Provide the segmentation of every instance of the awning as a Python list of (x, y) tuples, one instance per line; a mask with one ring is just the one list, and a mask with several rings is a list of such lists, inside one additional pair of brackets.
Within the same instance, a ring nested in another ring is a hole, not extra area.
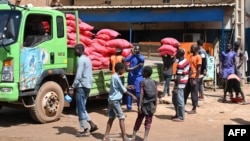
[(224, 17), (224, 9), (222, 8), (189, 8), (185, 9), (120, 9), (90, 10), (86, 10), (80, 11), (82, 10), (78, 10), (79, 18), (86, 22), (129, 22), (127, 23), (141, 22), (145, 23), (150, 22), (204, 22), (219, 21), (223, 21)]

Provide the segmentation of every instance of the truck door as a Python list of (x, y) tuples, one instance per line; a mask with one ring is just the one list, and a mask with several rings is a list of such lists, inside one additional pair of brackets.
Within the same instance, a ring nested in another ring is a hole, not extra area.
[(21, 50), (21, 71), (20, 78), (21, 76), (20, 82), (21, 90), (32, 89), (34, 88), (37, 81), (39, 79), (42, 72), (43, 67), (43, 63), (48, 59), (48, 54), (45, 50), (40, 47), (41, 44), (49, 40), (51, 40), (52, 35), (51, 34), (51, 29), (50, 27), (52, 19), (51, 16), (38, 14), (29, 14), (26, 19), (24, 29), (23, 43), (23, 47)]

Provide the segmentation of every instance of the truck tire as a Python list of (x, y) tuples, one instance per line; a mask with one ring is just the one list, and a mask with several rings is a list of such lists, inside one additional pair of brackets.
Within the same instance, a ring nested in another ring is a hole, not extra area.
[(63, 110), (64, 104), (64, 96), (63, 92), (61, 88), (57, 83), (50, 81), (48, 81), (41, 86), (37, 94), (35, 101), (35, 105), (34, 107), (30, 109), (30, 114), (33, 119), (34, 120), (41, 123), (46, 123), (55, 121), (59, 120), (61, 114)]

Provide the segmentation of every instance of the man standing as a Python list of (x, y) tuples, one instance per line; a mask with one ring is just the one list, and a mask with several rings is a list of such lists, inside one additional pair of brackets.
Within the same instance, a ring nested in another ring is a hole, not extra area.
[[(236, 60), (235, 62), (236, 54), (233, 50), (232, 52), (232, 48), (231, 44), (227, 44), (227, 46), (226, 50), (221, 53), (220, 71), (221, 75), (222, 73), (223, 84), (224, 92), (225, 90), (225, 86), (227, 79), (227, 78), (230, 74), (234, 74), (235, 72)], [(232, 94), (231, 95), (232, 97)]]
[(238, 41), (237, 40), (234, 44), (234, 50), (236, 54), (235, 59), (236, 62), (235, 71), (239, 78), (242, 78), (243, 69), (244, 55), (243, 51), (240, 49), (240, 42)]
[(194, 44), (193, 44), (190, 51), (192, 54), (192, 55), (190, 59), (190, 69), (191, 67), (189, 74), (189, 79), (187, 84), (184, 90), (184, 97), (185, 105), (188, 97), (191, 91), (191, 95), (192, 105), (193, 106), (192, 110), (187, 112), (189, 114), (196, 114), (196, 108), (198, 105), (198, 97), (199, 77), (202, 61), (201, 56), (199, 54), (199, 49), (198, 45)]
[(165, 55), (163, 57), (162, 55), (163, 65), (163, 76), (165, 80), (165, 83), (162, 96), (160, 96), (159, 102), (162, 103), (162, 97), (165, 97), (166, 93), (169, 97), (170, 95), (170, 82), (172, 78), (173, 70), (173, 65), (176, 59), (175, 60), (175, 56)]
[(172, 117), (172, 119), (173, 121), (180, 122), (184, 121), (185, 116), (185, 112), (184, 95), (184, 88), (185, 88), (188, 81), (189, 76), (189, 72), (190, 66), (188, 60), (184, 58), (185, 51), (182, 49), (178, 49), (177, 52), (176, 57), (178, 61), (176, 73), (175, 82), (174, 88), (172, 92), (173, 93), (172, 98), (173, 103), (176, 115)]
[[(110, 63), (109, 68), (113, 75), (115, 72), (115, 64), (120, 62), (124, 64), (126, 67), (126, 63), (124, 57), (122, 55), (122, 49), (118, 47), (116, 47), (116, 54), (111, 56), (110, 59)], [(124, 74), (123, 74), (119, 75), (119, 76), (121, 80), (123, 85), (124, 85)]]
[(200, 100), (204, 100), (204, 78), (207, 74), (207, 58), (208, 56), (204, 48), (203, 47), (203, 40), (201, 39), (197, 41), (197, 44), (199, 48), (199, 55), (201, 56), (202, 60), (200, 75), (199, 87), (198, 91), (199, 89), (199, 98)]
[[(140, 50), (141, 50), (139, 45), (135, 45), (133, 49), (132, 50), (132, 55), (128, 56), (125, 60), (127, 62), (129, 62), (129, 67), (127, 68), (128, 74), (128, 85), (134, 85), (135, 87), (135, 89), (133, 90), (129, 90), (138, 98), (136, 99), (140, 99), (140, 81), (144, 80), (143, 79), (142, 72), (142, 70), (144, 63), (145, 60), (143, 55), (140, 54)], [(127, 111), (131, 111), (132, 109), (132, 97), (128, 95), (127, 98), (126, 104), (127, 106)], [(137, 104), (138, 106), (138, 103)]]
[[(72, 86), (75, 89), (76, 93), (76, 111), (78, 115), (80, 126), (80, 127), (85, 130), (76, 134), (77, 137), (87, 136), (91, 134), (89, 133), (96, 131), (98, 128), (92, 121), (86, 109), (86, 105), (88, 96), (90, 92), (90, 90), (92, 86), (92, 65), (90, 60), (84, 53), (84, 46), (81, 44), (77, 44), (74, 49), (74, 51), (75, 55), (79, 57), (77, 65), (77, 71)], [(90, 124), (90, 130), (89, 130), (87, 122), (88, 123)]]

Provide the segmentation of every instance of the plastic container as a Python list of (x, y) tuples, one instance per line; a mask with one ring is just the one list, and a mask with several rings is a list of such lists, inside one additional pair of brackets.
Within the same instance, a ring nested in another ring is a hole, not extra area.
[(64, 98), (66, 102), (69, 102), (69, 104), (72, 100), (71, 95), (70, 97), (67, 93)]

